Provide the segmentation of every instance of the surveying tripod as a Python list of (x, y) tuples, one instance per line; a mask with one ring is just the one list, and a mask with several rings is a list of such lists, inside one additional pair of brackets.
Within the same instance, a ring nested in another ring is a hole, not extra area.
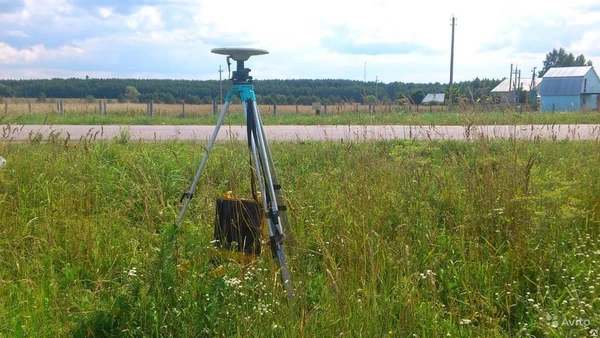
[(266, 216), (270, 247), (273, 257), (277, 262), (282, 284), (289, 299), (293, 301), (294, 295), (289, 270), (285, 257), (283, 245), (285, 237), (282, 227), (291, 234), (290, 228), (286, 213), (280, 186), (276, 173), (270, 150), (266, 139), (253, 88), (253, 83), (249, 68), (245, 68), (244, 64), (251, 56), (267, 54), (266, 50), (247, 48), (215, 48), (210, 52), (227, 56), (228, 66), (231, 58), (237, 62), (236, 69), (233, 73), (231, 79), (233, 83), (231, 90), (227, 93), (222, 110), (218, 118), (216, 126), (209, 140), (203, 157), (190, 188), (182, 197), (183, 206), (175, 225), (177, 227), (183, 219), (215, 141), (219, 130), (222, 124), (229, 105), (234, 95), (238, 97), (243, 107), (247, 130), (248, 148), (252, 156), (253, 166), (253, 180), (255, 175), (260, 189), (262, 206)]

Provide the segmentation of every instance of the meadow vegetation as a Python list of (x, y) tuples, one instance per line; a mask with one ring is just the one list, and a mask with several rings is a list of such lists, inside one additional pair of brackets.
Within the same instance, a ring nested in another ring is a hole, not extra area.
[[(339, 105), (330, 105), (327, 113), (322, 109), (317, 116), (311, 106), (279, 105), (276, 112), (273, 105), (259, 105), (263, 123), (267, 125), (392, 125), (480, 125), (551, 124), (600, 124), (600, 113), (596, 111), (574, 112), (546, 112), (530, 111), (511, 108), (503, 109), (499, 108), (487, 109), (482, 106), (473, 106), (457, 107), (451, 112), (447, 111), (448, 107), (440, 106), (423, 106), (379, 105), (369, 114), (368, 105), (348, 104), (343, 106)], [(56, 109), (56, 104), (36, 104), (32, 111), (28, 111), (27, 104), (11, 104), (4, 115), (0, 114), (0, 123), (9, 124), (37, 124), (58, 125), (62, 124), (97, 125), (214, 125), (218, 119), (213, 113), (212, 105), (185, 105), (185, 116), (182, 105), (168, 104), (155, 104), (153, 116), (148, 116), (146, 104), (134, 104), (128, 103), (107, 105), (107, 114), (99, 115), (97, 104), (77, 103), (65, 103), (64, 114), (59, 113)], [(231, 123), (245, 124), (241, 104), (230, 104), (228, 111)]]
[(270, 144), (288, 204), (295, 245), (286, 249), (296, 292), (296, 303), (288, 304), (268, 253), (248, 268), (228, 263), (221, 274), (212, 274), (213, 265), (209, 262), (216, 197), (228, 189), (249, 198), (249, 161), (245, 143), (234, 140), (216, 144), (181, 228), (172, 229), (180, 209), (179, 198), (189, 187), (203, 153), (203, 144), (178, 141), (158, 143), (133, 142), (125, 135), (112, 141), (50, 139), (0, 143), (0, 155), (8, 160), (0, 175), (0, 336), (263, 337), (527, 337), (589, 336), (589, 329), (600, 329), (600, 143), (594, 141), (571, 142), (498, 140), (444, 141), (303, 142)]

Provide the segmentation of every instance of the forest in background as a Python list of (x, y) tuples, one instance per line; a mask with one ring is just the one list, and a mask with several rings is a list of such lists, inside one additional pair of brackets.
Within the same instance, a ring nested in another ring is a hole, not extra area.
[[(75, 98), (91, 100), (98, 99), (113, 99), (123, 102), (148, 102), (152, 100), (158, 103), (210, 103), (214, 100), (220, 100), (221, 92), (225, 95), (231, 87), (231, 81), (223, 80), (221, 84), (216, 80), (129, 79), (116, 79), (74, 78), (64, 79), (57, 78), (51, 79), (17, 80), (0, 80), (0, 97), (9, 98), (32, 98), (42, 101), (48, 98)], [(400, 82), (382, 83), (335, 79), (312, 80), (308, 79), (295, 79), (293, 80), (254, 80), (254, 87), (259, 104), (292, 104), (309, 105), (317, 101), (330, 104), (347, 103), (390, 103), (405, 99), (414, 104), (420, 104), (427, 93), (448, 93), (448, 85), (439, 83), (406, 83)], [(490, 92), (502, 79), (477, 79), (453, 84), (453, 98), (463, 97), (473, 102), (489, 96)]]

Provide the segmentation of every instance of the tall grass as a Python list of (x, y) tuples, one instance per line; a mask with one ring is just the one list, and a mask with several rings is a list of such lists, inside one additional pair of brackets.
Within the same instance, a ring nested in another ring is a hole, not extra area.
[[(600, 115), (597, 111), (581, 112), (522, 112), (510, 110), (502, 111), (490, 111), (482, 112), (478, 111), (457, 109), (451, 112), (420, 112), (403, 110), (399, 106), (397, 111), (378, 111), (372, 114), (362, 111), (357, 112), (353, 110), (333, 111), (327, 114), (316, 115), (309, 111), (301, 111), (295, 114), (293, 106), (287, 106), (292, 110), (285, 110), (286, 106), (278, 108), (277, 115), (272, 114), (271, 106), (260, 107), (263, 123), (269, 125), (357, 125), (488, 125), (551, 124), (600, 124)], [(121, 125), (214, 125), (218, 118), (208, 111), (202, 110), (196, 113), (190, 112), (191, 108), (186, 108), (185, 118), (173, 105), (163, 105), (169, 108), (162, 112), (159, 108), (151, 118), (144, 111), (140, 110), (127, 108), (122, 111), (109, 110), (105, 116), (91, 111), (72, 112), (67, 110), (63, 116), (57, 112), (37, 113), (15, 112), (0, 116), (0, 123), (19, 124), (53, 124), (102, 125), (116, 124)], [(231, 105), (229, 111), (230, 123), (245, 124), (241, 105)]]
[(249, 197), (248, 158), (245, 144), (236, 141), (217, 143), (182, 226), (173, 230), (181, 193), (188, 189), (203, 152), (201, 144), (184, 142), (138, 143), (120, 137), (109, 143), (87, 139), (76, 142), (54, 138), (45, 143), (0, 143), (0, 153), (8, 162), (0, 172), (0, 336), (182, 336), (321, 337), (342, 336), (389, 337), (459, 337), (586, 336), (589, 329), (600, 328), (599, 270), (600, 248), (600, 145), (596, 142), (533, 142), (476, 140), (471, 142), (401, 141), (353, 143), (273, 143), (271, 147), (286, 195), (296, 244), (287, 250), (297, 297), (295, 304), (288, 304), (268, 253), (249, 268), (228, 264), (221, 274), (213, 274), (209, 258), (216, 196), (230, 189)]

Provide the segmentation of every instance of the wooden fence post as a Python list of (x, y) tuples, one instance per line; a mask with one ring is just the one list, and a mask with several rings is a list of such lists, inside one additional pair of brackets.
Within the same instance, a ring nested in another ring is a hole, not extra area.
[(107, 115), (107, 105), (105, 100), (103, 103), (103, 115)]
[(296, 109), (295, 110), (297, 115), (299, 113), (298, 104), (297, 103), (295, 107)]
[(368, 108), (368, 114), (372, 114), (372, 104), (369, 103)]
[(185, 102), (183, 102), (182, 105), (182, 117), (185, 118)]
[(277, 114), (277, 104), (278, 103), (274, 102), (273, 107), (273, 113), (275, 117)]
[(63, 100), (59, 100), (59, 107), (60, 115), (63, 116), (64, 114), (64, 102)]
[(324, 115), (327, 116), (328, 112), (328, 105), (326, 104), (324, 104)]
[(30, 100), (28, 100), (28, 112), (31, 113), (32, 111), (32, 105)]
[(153, 100), (150, 100), (147, 105), (148, 116), (151, 117), (153, 117), (153, 112), (154, 114), (153, 107)]
[(218, 106), (217, 101), (215, 100), (212, 101), (213, 107), (213, 116), (217, 116)]
[(98, 111), (99, 115), (102, 115), (103, 114), (102, 109), (102, 101), (100, 100), (98, 100)]
[(8, 103), (6, 100), (4, 103), (4, 112), (5, 116), (7, 115), (8, 111)]

